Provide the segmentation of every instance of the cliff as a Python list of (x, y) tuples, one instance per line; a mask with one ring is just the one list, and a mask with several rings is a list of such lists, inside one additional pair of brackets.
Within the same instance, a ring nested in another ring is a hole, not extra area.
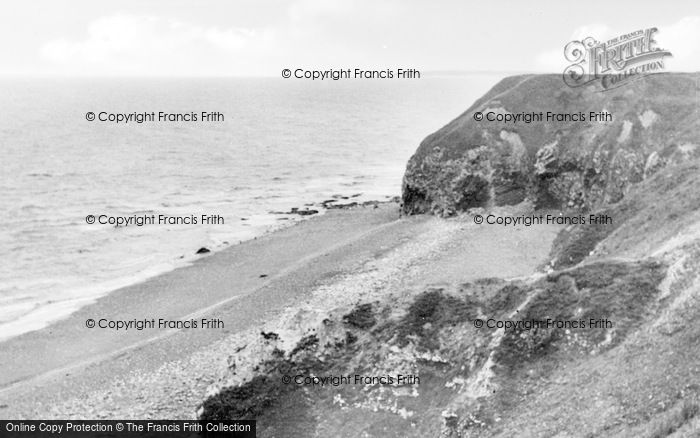
[[(258, 342), (231, 349), (229, 363), (198, 412), (203, 420), (257, 418), (261, 436), (410, 436), (475, 437), (543, 436), (690, 437), (700, 433), (699, 350), (700, 278), (700, 162), (696, 161), (665, 170), (632, 188), (623, 201), (607, 208), (620, 223), (592, 233), (591, 228), (570, 227), (559, 233), (547, 272), (517, 279), (487, 278), (461, 283), (425, 284), (424, 289), (394, 288), (382, 282), (367, 299), (352, 305), (342, 294), (333, 294), (333, 300), (297, 314), (278, 331), (261, 333)], [(418, 376), (419, 384), (341, 384), (293, 385), (280, 376), (385, 376), (399, 373)], [(587, 329), (527, 327), (528, 321), (549, 319), (556, 321), (586, 321)], [(476, 328), (475, 322), (489, 319), (523, 324), (506, 330)], [(449, 272), (441, 260), (428, 265), (426, 271)], [(466, 251), (478, 251), (461, 241)]]
[[(559, 231), (547, 262), (538, 273), (514, 279), (500, 271), (501, 278), (454, 281), (475, 262), (467, 256), (474, 253), (504, 271), (509, 263), (499, 242), (526, 247), (518, 235), (539, 239), (544, 228), (522, 227), (509, 235), (484, 225), (479, 229), (468, 214), (436, 222), (476, 233), (442, 246), (442, 255), (424, 254), (422, 270), (400, 267), (401, 280), (363, 284), (364, 279), (381, 271), (383, 256), (348, 281), (369, 294), (361, 300), (348, 300), (344, 293), (336, 293), (311, 313), (301, 313), (275, 333), (262, 333), (258, 342), (233, 350), (229, 365), (198, 411), (202, 419), (258, 418), (263, 436), (422, 436), (459, 437), (558, 436), (682, 437), (700, 434), (700, 353), (698, 349), (700, 308), (700, 144), (698, 74), (650, 77), (605, 94), (567, 88), (556, 76), (527, 76), (505, 79), (457, 119), (424, 140), (406, 168), (402, 208), (405, 213), (431, 212), (448, 216), (477, 206), (505, 214), (520, 214), (529, 207), (565, 207), (609, 215), (614, 221), (603, 226), (568, 226)], [(614, 121), (602, 123), (536, 123), (511, 125), (475, 122), (473, 112), (582, 112), (608, 110)], [(395, 375), (397, 370), (420, 377), (418, 385), (345, 385), (308, 388), (283, 382), (279, 376)], [(584, 321), (587, 328), (527, 326), (534, 321)], [(518, 324), (507, 329), (483, 329), (487, 320)], [(402, 260), (426, 245), (420, 242), (395, 258)], [(486, 243), (477, 239), (483, 233), (490, 233)]]
[[(593, 209), (622, 200), (631, 185), (646, 179), (665, 166), (679, 163), (700, 155), (700, 115), (697, 102), (700, 85), (700, 74), (665, 74), (649, 76), (613, 90), (600, 92), (591, 87), (569, 88), (558, 75), (533, 75), (510, 77), (501, 81), (460, 116), (424, 140), (408, 163), (403, 182), (403, 213), (410, 214), (431, 212), (446, 216), (475, 207), (516, 204), (528, 199), (538, 207)], [(486, 120), (489, 113), (493, 119), (497, 116), (542, 113), (544, 120), (518, 123)], [(585, 121), (547, 121), (547, 112), (554, 114), (583, 114)], [(610, 113), (611, 121), (590, 120), (591, 113)], [(479, 111), (486, 116), (480, 122), (473, 117)]]

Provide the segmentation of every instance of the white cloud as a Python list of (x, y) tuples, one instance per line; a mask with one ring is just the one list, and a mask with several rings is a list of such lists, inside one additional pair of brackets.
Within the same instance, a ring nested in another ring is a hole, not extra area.
[[(667, 26), (658, 26), (658, 32), (654, 35), (658, 47), (670, 51), (674, 57), (665, 58), (666, 68), (670, 71), (700, 71), (700, 17), (696, 16), (684, 18), (677, 22)], [(581, 40), (587, 37), (592, 37), (600, 42), (639, 29), (614, 29), (602, 23), (597, 23), (578, 27), (572, 33), (570, 39), (562, 42), (561, 48), (545, 51), (536, 56), (536, 67), (537, 71), (562, 72), (569, 65), (564, 56), (564, 46), (570, 41)]]
[(535, 61), (536, 65), (535, 68), (537, 71), (552, 72), (558, 73), (563, 71), (569, 63), (565, 60), (564, 51), (565, 45), (571, 41), (579, 41), (589, 37), (592, 37), (598, 41), (602, 41), (615, 35), (608, 25), (598, 23), (585, 25), (580, 26), (574, 30), (566, 41), (562, 41), (562, 44), (560, 48), (546, 51), (541, 53), (537, 56)]
[(670, 26), (659, 27), (659, 31), (655, 38), (659, 47), (670, 51), (674, 56), (667, 59), (667, 69), (675, 71), (700, 71), (700, 16), (693, 16), (684, 18), (678, 22)]
[(129, 14), (118, 14), (101, 17), (90, 22), (83, 37), (54, 39), (41, 46), (42, 59), (50, 68), (45, 72), (69, 75), (146, 75), (150, 76), (257, 75), (278, 76), (281, 69), (294, 67), (317, 68), (344, 67), (350, 65), (360, 65), (364, 67), (384, 66), (387, 54), (376, 55), (366, 48), (371, 45), (380, 46), (385, 42), (376, 42), (376, 34), (385, 35), (378, 23), (393, 17), (393, 0), (377, 3), (370, 0), (347, 1), (343, 0), (295, 0), (275, 19), (267, 20), (265, 27), (220, 27), (200, 25), (185, 18), (179, 19)]
[(614, 32), (608, 25), (600, 23), (592, 24), (577, 27), (573, 32), (571, 36), (570, 41), (576, 40), (580, 40), (584, 39), (588, 37), (592, 37), (599, 41), (603, 41), (615, 36)]
[(99, 74), (167, 75), (176, 72), (181, 75), (210, 75), (225, 74), (233, 69), (240, 74), (253, 69), (251, 65), (259, 59), (262, 50), (273, 45), (275, 34), (267, 29), (257, 29), (204, 27), (173, 19), (149, 16), (119, 14), (97, 19), (89, 24), (86, 37), (81, 40), (58, 39), (46, 43), (41, 50), (43, 57), (50, 61), (56, 72), (71, 74)]
[(343, 0), (299, 0), (290, 5), (288, 12), (290, 18), (292, 22), (312, 23), (318, 23), (319, 20), (330, 17), (339, 17), (349, 13), (356, 7), (350, 2)]

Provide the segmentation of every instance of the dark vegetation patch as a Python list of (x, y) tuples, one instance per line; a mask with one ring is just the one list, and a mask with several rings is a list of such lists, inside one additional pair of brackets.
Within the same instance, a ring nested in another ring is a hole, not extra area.
[(372, 303), (367, 303), (365, 304), (357, 305), (351, 312), (343, 316), (343, 322), (346, 324), (359, 329), (365, 330), (373, 327), (376, 323), (376, 319), (374, 315)]
[(251, 380), (241, 385), (223, 389), (218, 393), (206, 399), (202, 406), (203, 411), (199, 419), (207, 421), (242, 419), (257, 419), (264, 418), (266, 423), (274, 423), (273, 414), (278, 411), (283, 414), (291, 409), (299, 409), (302, 401), (295, 384), (283, 382), (283, 376), (308, 375), (321, 375), (329, 370), (333, 362), (325, 363), (318, 359), (317, 354), (320, 339), (315, 335), (310, 335), (301, 339), (286, 359), (280, 350), (275, 350), (271, 358), (261, 363), (257, 368), (258, 375)]
[[(377, 325), (377, 315), (387, 316), (384, 311), (378, 312), (372, 304), (360, 304), (342, 318), (343, 323), (350, 328), (341, 341), (331, 345), (320, 345), (318, 336), (311, 334), (301, 339), (288, 355), (278, 350), (267, 360), (260, 363), (256, 368), (257, 376), (242, 385), (224, 389), (204, 402), (200, 419), (209, 421), (237, 419), (258, 419), (260, 424), (276, 424), (273, 415), (283, 414), (282, 410), (294, 410), (294, 403), (305, 403), (317, 396), (323, 398), (325, 393), (313, 394), (295, 390), (297, 385), (282, 382), (283, 376), (340, 374), (354, 371), (347, 369), (353, 355), (369, 341), (374, 345), (379, 341), (373, 334), (371, 340), (360, 341), (357, 330), (353, 334), (353, 329), (365, 330)], [(439, 347), (436, 335), (440, 329), (447, 326), (468, 323), (476, 314), (478, 302), (470, 298), (462, 299), (444, 293), (439, 289), (431, 289), (418, 296), (410, 306), (407, 314), (400, 321), (388, 320), (379, 331), (389, 338), (396, 338), (402, 347), (407, 344), (410, 337), (416, 337), (422, 347), (434, 349)], [(261, 336), (267, 340), (276, 340), (277, 334), (261, 332)]]
[(613, 223), (605, 225), (593, 225), (589, 224), (571, 227), (560, 232), (553, 244), (551, 256), (554, 261), (552, 268), (556, 269), (560, 269), (574, 266), (582, 261), (595, 249), (596, 245), (610, 235), (622, 224), (623, 216), (617, 212), (607, 209), (596, 212), (596, 214), (606, 214), (613, 217)]
[(444, 293), (442, 289), (431, 289), (418, 295), (409, 307), (408, 312), (398, 323), (396, 330), (399, 346), (406, 346), (412, 337), (417, 339), (419, 346), (431, 350), (439, 348), (439, 343), (437, 336), (440, 329), (469, 321), (476, 317), (478, 308), (470, 299), (461, 299)]
[(243, 419), (255, 419), (263, 415), (294, 387), (290, 385), (281, 385), (279, 376), (258, 375), (243, 385), (225, 389), (217, 394), (206, 399), (203, 405), (203, 412), (199, 418), (206, 421), (232, 420)]
[[(390, 317), (387, 308), (380, 308), (373, 304), (359, 304), (341, 318), (347, 330), (336, 344), (320, 345), (318, 336), (312, 334), (301, 339), (291, 352), (285, 355), (280, 351), (258, 366), (256, 377), (242, 385), (225, 389), (204, 401), (201, 419), (210, 421), (247, 418), (258, 419), (261, 428), (269, 431), (282, 426), (277, 418), (298, 411), (311, 416), (309, 407), (321, 402), (329, 393), (301, 391), (293, 384), (285, 384), (281, 376), (338, 374), (354, 372), (369, 364), (350, 365), (357, 352), (382, 342), (393, 342), (402, 347), (413, 341), (419, 348), (434, 351), (441, 348), (439, 333), (447, 327), (468, 326), (481, 312), (495, 317), (513, 312), (526, 296), (538, 290), (529, 305), (517, 314), (518, 319), (570, 319), (607, 318), (615, 323), (615, 338), (609, 348), (624, 338), (626, 332), (635, 328), (647, 312), (666, 269), (654, 260), (634, 263), (613, 262), (592, 264), (549, 275), (533, 284), (484, 279), (462, 285), (459, 296), (452, 295), (439, 288), (429, 289), (414, 298), (404, 315), (397, 320)], [(564, 329), (507, 331), (495, 359), (506, 373), (521, 372), (524, 366), (545, 369), (538, 360), (561, 350)], [(430, 369), (444, 377), (452, 372), (447, 368), (423, 364), (420, 372)], [(603, 340), (593, 336), (605, 336), (605, 330), (591, 330), (592, 344)], [(485, 362), (489, 351), (474, 351), (474, 358)], [(373, 363), (383, 360), (377, 353), (365, 358)], [(377, 326), (383, 321), (380, 327), (363, 335), (357, 330), (366, 330)], [(261, 333), (263, 337), (273, 339), (273, 333)], [(316, 420), (305, 420), (304, 428)]]
[[(666, 271), (665, 265), (655, 261), (630, 262), (602, 262), (552, 274), (532, 286), (540, 291), (517, 317), (524, 321), (545, 321), (549, 319), (563, 321), (584, 321), (587, 328), (570, 330), (593, 345), (605, 340), (607, 329), (592, 329), (588, 328), (590, 320), (608, 319), (612, 322), (615, 336), (606, 348), (612, 348), (624, 339), (627, 334), (636, 328), (647, 314)], [(497, 360), (509, 369), (513, 370), (530, 360), (550, 354), (559, 349), (559, 342), (565, 338), (567, 329), (554, 327), (542, 328), (533, 328), (529, 330), (522, 328), (507, 331), (497, 354)]]
[(547, 277), (547, 283), (554, 283), (559, 286), (557, 290), (551, 288), (533, 300), (528, 310), (533, 314), (551, 312), (564, 317), (573, 317), (576, 309), (583, 308), (582, 318), (604, 318), (615, 319), (618, 334), (630, 328), (630, 324), (641, 320), (645, 315), (651, 299), (657, 295), (658, 285), (665, 276), (666, 266), (659, 262), (649, 260), (632, 263), (622, 262), (603, 262), (587, 265), (562, 273), (553, 274)]
[(616, 232), (617, 245), (607, 249), (614, 252), (620, 249), (620, 245), (630, 246), (652, 236), (658, 240), (675, 233), (674, 224), (682, 224), (686, 216), (700, 210), (700, 197), (696, 188), (700, 182), (700, 165), (696, 161), (661, 170), (641, 183), (632, 186), (630, 191), (621, 202), (596, 211), (595, 214), (606, 214), (613, 219), (613, 223), (608, 225), (590, 225), (570, 227), (559, 234), (552, 247), (551, 257), (554, 261), (553, 268), (560, 269), (574, 266), (585, 259), (598, 244)]
[(349, 331), (347, 331), (345, 335), (345, 344), (349, 346), (357, 342), (358, 338), (358, 337), (351, 332)]
[(308, 335), (300, 340), (299, 342), (291, 352), (289, 357), (293, 357), (301, 352), (309, 352), (309, 350), (315, 350), (319, 343), (319, 338), (315, 335)]
[(509, 313), (515, 310), (518, 306), (527, 296), (530, 290), (530, 288), (523, 284), (513, 282), (502, 287), (494, 294), (488, 300), (486, 304), (486, 308), (489, 314), (496, 315)]
[(218, 394), (207, 399), (203, 405), (203, 412), (200, 417), (201, 420), (210, 422), (245, 419), (253, 419), (257, 420), (256, 428), (259, 436), (314, 436), (316, 420), (312, 400), (303, 391), (299, 391), (294, 384), (281, 384), (282, 375), (260, 375), (244, 385), (225, 389)]

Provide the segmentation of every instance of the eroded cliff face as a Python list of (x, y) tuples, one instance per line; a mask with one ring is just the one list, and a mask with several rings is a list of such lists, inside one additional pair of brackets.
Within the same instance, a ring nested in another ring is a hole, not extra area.
[[(335, 308), (321, 306), (310, 313), (299, 313), (275, 333), (262, 333), (256, 341), (232, 351), (229, 365), (202, 404), (198, 415), (205, 420), (257, 418), (262, 436), (436, 436), (445, 437), (576, 436), (697, 436), (700, 431), (700, 358), (698, 349), (700, 308), (700, 126), (699, 75), (656, 76), (605, 94), (565, 88), (554, 75), (506, 78), (462, 116), (425, 140), (409, 164), (404, 183), (403, 206), (406, 213), (431, 212), (448, 215), (473, 207), (514, 204), (529, 199), (543, 205), (582, 208), (614, 217), (614, 224), (592, 227), (568, 226), (557, 237), (546, 267), (530, 276), (516, 279), (485, 278), (459, 284), (426, 282), (423, 289), (400, 288), (400, 294), (392, 295), (386, 281), (365, 284), (350, 276), (349, 283), (374, 294), (351, 305), (338, 302), (345, 294), (332, 294)], [(506, 127), (474, 122), (472, 112), (492, 108), (526, 111), (588, 112), (606, 110), (614, 114), (613, 122), (596, 124), (536, 123)], [(330, 389), (290, 386), (279, 375), (325, 376), (396, 375), (399, 371), (420, 377), (419, 385), (341, 385)], [(588, 329), (554, 326), (535, 327), (532, 321), (583, 321)], [(483, 329), (488, 320), (516, 323), (509, 329)], [(469, 222), (466, 216), (437, 222), (448, 225)], [(403, 261), (414, 249), (395, 257)]]
[[(697, 436), (700, 431), (700, 387), (696, 378), (700, 370), (698, 349), (700, 304), (700, 159), (664, 169), (640, 184), (633, 185), (623, 201), (606, 209), (619, 223), (599, 230), (572, 226), (558, 237), (547, 271), (512, 280), (485, 278), (465, 283), (428, 286), (418, 293), (403, 290), (401, 295), (387, 295), (385, 287), (375, 288), (372, 299), (331, 309), (324, 306), (299, 311), (275, 332), (262, 332), (257, 340), (230, 351), (229, 365), (200, 408), (199, 417), (209, 421), (245, 418), (257, 418), (260, 436), (380, 436), (384, 437), (439, 436), (444, 438), (534, 436), (618, 436), (622, 437)], [(327, 380), (331, 376), (395, 376), (399, 373), (418, 377), (419, 383), (333, 384), (330, 380), (312, 385), (292, 385), (281, 376), (309, 376)], [(585, 326), (536, 326), (533, 321), (578, 321)], [(510, 321), (510, 329), (488, 329), (489, 321)], [(445, 221), (459, 223), (463, 217)]]
[[(516, 204), (528, 199), (538, 207), (595, 209), (622, 199), (631, 185), (646, 179), (666, 166), (683, 162), (700, 156), (700, 117), (697, 100), (700, 87), (700, 74), (663, 74), (649, 76), (617, 89), (599, 93), (593, 87), (574, 89), (564, 84), (559, 75), (530, 75), (505, 78), (460, 116), (424, 140), (408, 163), (403, 182), (403, 212), (407, 214), (432, 213), (446, 216), (475, 207)], [(485, 120), (489, 113), (494, 115), (543, 113), (543, 120), (517, 123)], [(547, 121), (547, 112), (555, 114), (582, 114), (587, 121)], [(610, 113), (613, 121), (590, 120), (591, 113)], [(484, 120), (478, 121), (473, 117), (477, 111), (485, 114)]]

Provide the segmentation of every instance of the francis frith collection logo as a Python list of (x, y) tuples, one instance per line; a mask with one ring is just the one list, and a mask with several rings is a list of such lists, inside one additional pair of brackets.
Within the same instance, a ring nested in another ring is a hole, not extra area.
[(616, 88), (647, 75), (663, 72), (665, 68), (664, 57), (673, 55), (669, 51), (659, 48), (654, 38), (657, 28), (649, 28), (622, 35), (604, 42), (598, 41), (591, 37), (569, 42), (565, 47), (564, 53), (567, 61), (573, 63), (564, 70), (563, 77), (566, 84), (572, 87), (578, 87), (586, 85), (600, 85), (603, 91)]

